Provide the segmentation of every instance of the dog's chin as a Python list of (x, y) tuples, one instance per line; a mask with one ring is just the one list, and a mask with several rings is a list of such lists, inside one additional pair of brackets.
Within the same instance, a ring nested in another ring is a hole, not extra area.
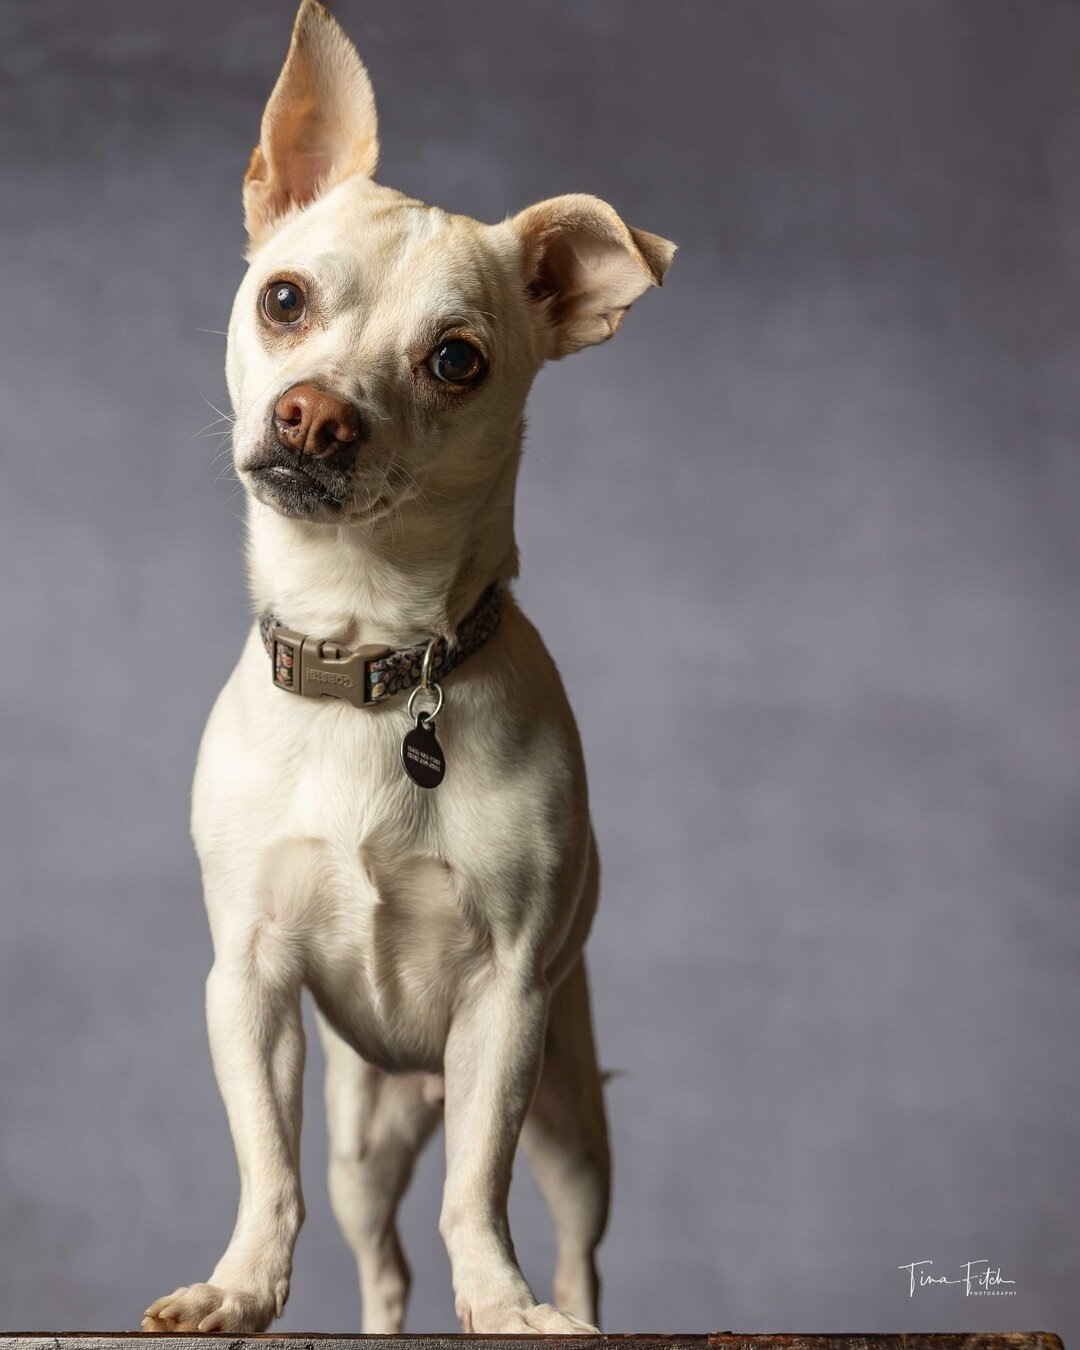
[(332, 523), (340, 518), (343, 512), (343, 497), (337, 486), (321, 481), (298, 465), (274, 464), (258, 464), (245, 468), (243, 475), (252, 494), (258, 501), (286, 517), (314, 522)]

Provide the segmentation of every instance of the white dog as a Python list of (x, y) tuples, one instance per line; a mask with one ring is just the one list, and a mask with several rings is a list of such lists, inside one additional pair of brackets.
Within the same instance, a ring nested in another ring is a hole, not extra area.
[[(409, 1277), (394, 1218), (419, 1149), (444, 1114), (447, 1175), (439, 1225), (451, 1259), (457, 1312), (467, 1332), (566, 1333), (594, 1330), (598, 1284), (593, 1256), (607, 1218), (609, 1154), (582, 949), (596, 906), (598, 874), (579, 739), (554, 663), (506, 587), (518, 570), (512, 513), (527, 392), (541, 364), (612, 336), (632, 301), (663, 278), (675, 246), (626, 225), (605, 202), (581, 194), (544, 201), (493, 227), (428, 206), (375, 183), (377, 121), (369, 79), (355, 49), (320, 4), (305, 0), (243, 184), (250, 266), (231, 312), (227, 359), (236, 469), (248, 492), (248, 566), (260, 618), (210, 717), (198, 758), (192, 819), (215, 950), (206, 999), (212, 1055), (238, 1156), (242, 1192), (234, 1234), (208, 1282), (183, 1286), (147, 1309), (144, 1330), (260, 1332), (283, 1310), (303, 1207), (299, 1170), (304, 986), (314, 994), (326, 1056), (332, 1205), (359, 1266), (365, 1332), (400, 1331)], [(519, 1135), (553, 1214), (559, 1245), (553, 1304), (538, 1303), (516, 1262), (505, 1205)]]

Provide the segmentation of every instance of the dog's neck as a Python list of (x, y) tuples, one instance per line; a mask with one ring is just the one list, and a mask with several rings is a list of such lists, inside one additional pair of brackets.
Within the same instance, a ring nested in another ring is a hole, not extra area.
[(326, 525), (287, 518), (249, 498), (247, 554), (250, 589), (257, 613), (270, 612), (282, 623), (310, 635), (335, 639), (350, 647), (372, 644), (400, 647), (452, 632), (491, 581), (508, 581), (518, 574), (513, 524), (513, 507), (518, 455), (514, 454), (486, 492), (445, 492), (440, 488), (401, 502), (390, 514), (372, 522)]

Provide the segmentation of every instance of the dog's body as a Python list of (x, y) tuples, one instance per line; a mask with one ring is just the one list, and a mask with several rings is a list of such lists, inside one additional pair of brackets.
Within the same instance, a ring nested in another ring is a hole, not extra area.
[[(494, 227), (438, 211), (371, 182), (376, 152), (374, 105), (360, 59), (325, 10), (305, 0), (244, 187), (252, 262), (232, 312), (228, 367), (237, 469), (249, 490), (249, 572), (257, 609), (343, 646), (401, 647), (455, 632), (487, 585), (503, 582), (502, 616), (492, 636), (446, 679), (438, 730), (448, 765), (445, 783), (426, 793), (404, 774), (398, 746), (412, 723), (400, 696), (363, 710), (333, 699), (290, 698), (275, 686), (257, 626), (212, 713), (198, 759), (192, 818), (216, 954), (206, 993), (212, 1052), (238, 1154), (242, 1195), (234, 1237), (207, 1284), (185, 1286), (147, 1310), (146, 1330), (262, 1331), (283, 1308), (303, 1206), (299, 1175), (302, 987), (314, 993), (326, 1055), (332, 1206), (358, 1260), (366, 1331), (400, 1331), (408, 1281), (394, 1216), (417, 1152), (445, 1111), (447, 1178), (440, 1224), (451, 1258), (457, 1310), (466, 1331), (579, 1332), (596, 1321), (595, 1249), (607, 1218), (608, 1146), (582, 950), (596, 904), (598, 874), (578, 734), (552, 659), (504, 586), (517, 573), (512, 510), (526, 392), (541, 362), (612, 334), (632, 299), (663, 277), (673, 246), (622, 224), (611, 208), (589, 197), (556, 198)], [(506, 1193), (519, 1134), (555, 1218), (559, 1249), (554, 1305), (537, 1304), (517, 1265), (506, 1221)]]

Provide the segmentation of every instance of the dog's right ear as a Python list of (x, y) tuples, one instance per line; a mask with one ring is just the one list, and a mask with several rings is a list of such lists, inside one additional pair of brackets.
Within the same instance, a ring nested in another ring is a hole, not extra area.
[(263, 115), (260, 140), (251, 157), (243, 185), (245, 223), (252, 249), (260, 245), (276, 222), (297, 207), (303, 207), (343, 180), (355, 174), (373, 176), (378, 158), (377, 120), (374, 97), (368, 74), (355, 48), (331, 14), (316, 0), (301, 0), (286, 60)]

